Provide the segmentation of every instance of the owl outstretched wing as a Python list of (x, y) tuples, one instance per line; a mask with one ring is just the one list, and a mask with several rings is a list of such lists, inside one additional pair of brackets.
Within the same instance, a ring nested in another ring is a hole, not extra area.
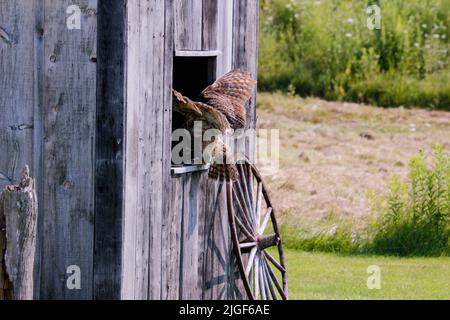
[(243, 128), (246, 124), (246, 104), (251, 98), (257, 82), (253, 79), (249, 73), (238, 70), (233, 70), (216, 81), (215, 83), (208, 87), (202, 92), (202, 96), (205, 100), (207, 104), (212, 106), (226, 116), (230, 123), (233, 129)]
[(224, 133), (231, 128), (226, 116), (219, 111), (212, 107), (207, 104), (199, 102), (195, 102), (184, 96), (180, 93), (174, 90), (173, 89), (173, 93), (175, 98), (174, 110), (181, 113), (189, 118), (189, 122), (198, 121), (206, 121), (210, 127), (217, 129)]

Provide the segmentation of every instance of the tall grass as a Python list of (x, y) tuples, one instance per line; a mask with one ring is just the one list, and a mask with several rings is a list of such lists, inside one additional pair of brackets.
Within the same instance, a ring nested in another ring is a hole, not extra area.
[[(450, 0), (380, 0), (376, 1), (324, 0), (261, 0), (260, 64), (259, 83), (261, 90), (280, 90), (323, 97), (327, 99), (364, 102), (385, 106), (420, 106), (432, 108), (450, 109), (450, 52), (449, 48)], [(382, 10), (381, 30), (368, 30), (366, 7), (377, 2)]]
[(365, 227), (358, 230), (351, 221), (345, 221), (334, 218), (315, 225), (306, 225), (290, 216), (285, 217), (281, 226), (287, 247), (309, 251), (321, 251), (351, 254), (359, 253), (370, 254), (383, 254), (405, 256), (429, 256), (450, 255), (450, 157), (444, 153), (442, 146), (435, 146), (433, 162), (429, 165), (423, 152), (412, 158), (409, 165), (410, 171), (408, 182), (404, 183), (397, 178), (393, 178), (388, 196), (372, 194), (371, 198), (373, 215)]

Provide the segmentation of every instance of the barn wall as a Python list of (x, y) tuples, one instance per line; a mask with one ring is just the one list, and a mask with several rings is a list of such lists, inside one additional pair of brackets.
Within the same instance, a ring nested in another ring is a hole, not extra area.
[(38, 45), (37, 40), (39, 36), (36, 32), (36, 2), (29, 3), (24, 1), (8, 0), (1, 0), (0, 6), (0, 116), (0, 190), (11, 183), (20, 181), (20, 170), (27, 163), (33, 172), (38, 169), (34, 162), (33, 152), (35, 148), (34, 137), (36, 130), (34, 123), (39, 111), (39, 105), (35, 81), (38, 77), (35, 51)]
[[(259, 0), (248, 0), (244, 1), (234, 0), (233, 37), (233, 68), (245, 70), (251, 73), (255, 79), (257, 79), (258, 69), (258, 48), (259, 26)], [(247, 106), (247, 128), (256, 128), (256, 88), (253, 97)], [(246, 148), (246, 152), (249, 159), (253, 160), (256, 154), (254, 142), (248, 141)]]
[[(168, 212), (170, 224), (168, 247), (171, 263), (168, 270), (169, 287), (168, 294), (163, 298), (176, 299), (238, 299), (244, 297), (236, 266), (232, 263), (233, 257), (226, 206), (225, 190), (219, 183), (209, 180), (205, 172), (186, 174), (172, 177), (170, 208)], [(217, 75), (221, 76), (235, 67), (248, 70), (256, 77), (256, 63), (257, 25), (255, 28), (257, 1), (231, 1), (225, 0), (209, 1), (187, 1), (177, 0), (175, 4), (175, 46), (177, 50), (197, 51), (202, 50), (220, 51), (217, 61)], [(254, 113), (255, 105), (254, 100), (248, 106), (250, 127), (254, 127)], [(247, 23), (235, 15), (244, 15), (244, 19), (254, 19)], [(203, 16), (195, 13), (203, 11)], [(239, 50), (246, 50), (242, 54)], [(236, 35), (236, 31), (242, 34)]]
[(98, 11), (98, 61), (97, 74), (98, 78), (97, 95), (97, 108), (96, 117), (97, 123), (96, 144), (95, 181), (95, 228), (94, 251), (94, 267), (93, 282), (95, 299), (119, 299), (121, 286), (122, 232), (123, 186), (124, 111), (125, 90), (125, 52), (124, 48), (125, 34), (125, 0), (100, 0)]
[(126, 85), (127, 95), (126, 103), (124, 213), (122, 289), (122, 299), (160, 299), (163, 291), (161, 281), (166, 247), (162, 245), (162, 238), (168, 225), (163, 226), (164, 213), (169, 199), (170, 145), (171, 82), (173, 43), (172, 39), (173, 29), (172, 25), (173, 17), (172, 1), (148, 0), (128, 0), (126, 21), (127, 31)]
[[(36, 297), (68, 299), (92, 299), (93, 247), (94, 226), (93, 190), (96, 81), (96, 65), (92, 59), (96, 52), (97, 0), (63, 1), (59, 0), (25, 1), (6, 0), (0, 3), (0, 26), (2, 35), (0, 39), (1, 60), (0, 97), (0, 150), (0, 178), (10, 177), (16, 182), (21, 168), (26, 164), (31, 165), (32, 173), (37, 179), (40, 212), (39, 219), (39, 232), (40, 262), (37, 266)], [(85, 9), (82, 18), (82, 31), (69, 30), (66, 26), (66, 10), (70, 4), (76, 4)], [(80, 266), (82, 289), (71, 291), (66, 288), (66, 268), (71, 265)], [(0, 183), (0, 188), (10, 182), (3, 179)]]
[[(96, 64), (93, 58), (97, 53), (97, 0), (45, 0), (43, 4), (44, 20), (44, 49), (42, 71), (43, 102), (42, 107), (44, 116), (43, 127), (44, 140), (43, 155), (43, 171), (44, 187), (41, 191), (44, 200), (40, 204), (42, 211), (42, 223), (40, 233), (42, 239), (41, 248), (41, 299), (91, 299), (93, 295), (92, 289), (93, 257), (94, 239), (94, 162), (96, 91)], [(66, 25), (66, 9), (73, 4), (79, 5), (83, 10), (81, 30), (69, 30)], [(81, 290), (68, 290), (66, 283), (67, 275), (66, 270), (71, 265), (77, 265), (81, 271)]]
[[(181, 6), (180, 0), (119, 0), (112, 4), (105, 0), (2, 0), (0, 6), (0, 110), (0, 188), (18, 179), (20, 168), (29, 163), (38, 184), (39, 210), (39, 257), (37, 265), (37, 283), (35, 297), (47, 299), (180, 299), (232, 299), (242, 297), (239, 282), (233, 265), (224, 191), (217, 182), (208, 180), (205, 171), (173, 177), (170, 173), (172, 98), (172, 62), (174, 50), (218, 50), (222, 53), (217, 57), (217, 76), (237, 67), (249, 70), (256, 76), (257, 52), (257, 0), (185, 0)], [(68, 30), (66, 26), (66, 8), (74, 3), (83, 10), (81, 30)], [(69, 290), (66, 285), (67, 268), (72, 265), (80, 266), (82, 290)], [(255, 102), (249, 104), (249, 126), (255, 126)]]

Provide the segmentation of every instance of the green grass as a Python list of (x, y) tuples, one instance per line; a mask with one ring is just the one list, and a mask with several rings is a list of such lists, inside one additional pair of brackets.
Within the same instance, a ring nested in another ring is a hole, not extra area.
[[(288, 270), (288, 281), (291, 300), (305, 299), (312, 300), (319, 299), (323, 300), (340, 299), (411, 299), (415, 300), (430, 299), (450, 299), (450, 258), (446, 257), (436, 258), (397, 258), (377, 256), (373, 257), (347, 257), (330, 254), (316, 253), (308, 253), (292, 250), (288, 250), (286, 254)], [(369, 290), (366, 283), (369, 276), (366, 269), (373, 264), (381, 268), (381, 290)]]

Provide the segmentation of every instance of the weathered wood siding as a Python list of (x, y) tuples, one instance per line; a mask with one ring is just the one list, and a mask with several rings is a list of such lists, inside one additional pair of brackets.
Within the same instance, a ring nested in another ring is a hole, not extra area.
[[(45, 180), (42, 208), (43, 216), (41, 254), (41, 299), (93, 299), (93, 256), (94, 242), (94, 149), (96, 97), (96, 64), (92, 57), (97, 56), (97, 0), (44, 0), (44, 46), (43, 79), (44, 145), (44, 163), (43, 176)], [(79, 5), (83, 12), (81, 30), (68, 30), (66, 23), (66, 9), (73, 4)], [(66, 269), (73, 264), (81, 269), (81, 290), (69, 290), (66, 284), (67, 276)]]
[(39, 35), (36, 30), (36, 2), (9, 0), (1, 0), (0, 5), (0, 110), (0, 189), (1, 189), (20, 180), (20, 171), (27, 163), (35, 172), (34, 157), (34, 131), (35, 115), (38, 111), (38, 100), (36, 89), (37, 69), (35, 53), (36, 45), (36, 39)]
[(99, 19), (98, 26), (98, 66), (97, 109), (96, 116), (97, 122), (96, 143), (95, 188), (95, 230), (94, 255), (94, 299), (119, 299), (121, 285), (122, 227), (123, 191), (123, 166), (125, 79), (125, 52), (124, 48), (125, 34), (125, 0), (116, 0), (112, 1), (102, 0), (99, 4), (98, 15)]
[(158, 1), (129, 0), (127, 14), (127, 44), (126, 75), (127, 87), (125, 143), (124, 224), (122, 286), (122, 299), (160, 299), (163, 291), (161, 282), (163, 253), (167, 248), (162, 246), (163, 228), (163, 218), (169, 194), (163, 194), (163, 190), (167, 190), (170, 159), (167, 155), (171, 137), (168, 133), (171, 127), (167, 113), (171, 112), (171, 99), (169, 99), (171, 84), (173, 45), (171, 36), (166, 37), (166, 32), (171, 32), (173, 13), (172, 1)]
[(203, 16), (203, 0), (175, 0), (175, 48), (178, 50), (202, 50)]
[[(96, 65), (92, 59), (96, 54), (97, 35), (96, 0), (64, 1), (59, 0), (27, 1), (6, 0), (0, 2), (0, 67), (2, 76), (0, 80), (0, 133), (0, 180), (0, 187), (18, 179), (18, 170), (26, 164), (30, 165), (32, 174), (36, 178), (40, 212), (38, 224), (39, 233), (40, 261), (37, 265), (38, 274), (35, 297), (70, 299), (92, 299), (94, 202), (93, 193), (95, 115), (96, 97)], [(73, 3), (83, 8), (82, 30), (70, 30), (66, 27), (67, 9)], [(66, 286), (66, 268), (71, 265), (78, 265), (82, 272), (82, 289), (69, 291)]]
[[(178, 176), (171, 176), (171, 144), (173, 55), (175, 50), (196, 51), (218, 51), (215, 74), (220, 76), (234, 68), (243, 68), (257, 74), (257, 0), (119, 0), (112, 2), (105, 0), (1, 0), (0, 9), (0, 187), (18, 181), (20, 168), (28, 164), (36, 181), (39, 203), (37, 275), (34, 298), (53, 299), (232, 299), (242, 297), (237, 271), (234, 267), (225, 202), (225, 190), (216, 182), (208, 180), (205, 171)], [(81, 30), (69, 30), (66, 25), (68, 5), (78, 5), (82, 10)], [(81, 290), (69, 290), (66, 284), (68, 277), (67, 268), (72, 265), (79, 266), (81, 271)], [(255, 126), (255, 102), (249, 104), (249, 127)]]
[[(258, 54), (259, 16), (259, 0), (245, 0), (247, 1), (234, 0), (233, 43), (233, 68), (245, 70), (251, 73), (255, 79), (257, 79), (258, 69)], [(248, 104), (247, 109), (247, 128), (256, 128), (256, 89), (252, 99)], [(246, 152), (248, 157), (253, 160), (255, 155), (255, 145), (250, 141), (247, 146)]]

